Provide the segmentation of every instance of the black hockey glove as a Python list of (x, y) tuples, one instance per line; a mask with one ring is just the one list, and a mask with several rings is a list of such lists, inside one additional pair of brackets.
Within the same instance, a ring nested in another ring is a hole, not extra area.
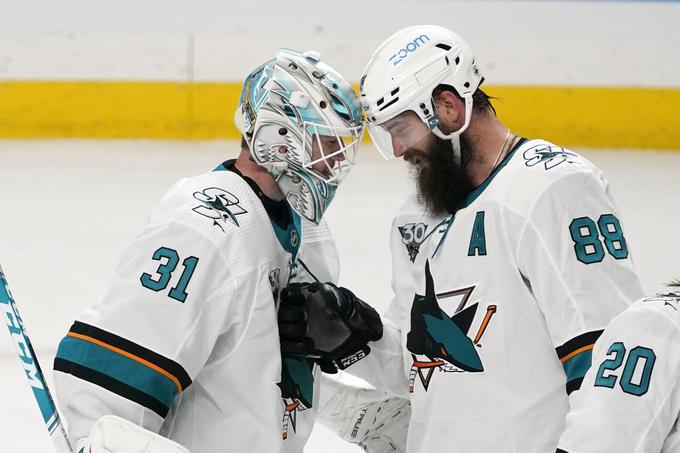
[(382, 336), (382, 324), (379, 314), (370, 306), (358, 298), (350, 290), (328, 283), (294, 283), (282, 289), (278, 317), (281, 346), (284, 352), (300, 354), (315, 359), (325, 373), (336, 373), (338, 369), (344, 369), (367, 355), (370, 351), (367, 342), (379, 340)]

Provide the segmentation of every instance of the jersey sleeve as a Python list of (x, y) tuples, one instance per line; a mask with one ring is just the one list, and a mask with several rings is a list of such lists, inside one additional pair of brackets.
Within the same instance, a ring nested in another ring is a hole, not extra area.
[(218, 338), (227, 344), (237, 345), (247, 323), (249, 303), (232, 303), (238, 293), (240, 301), (248, 297), (271, 297), (270, 284), (262, 279), (233, 273), (225, 263), (225, 258), (215, 242), (190, 227), (176, 222), (167, 222), (146, 229), (128, 246), (119, 263), (102, 301), (85, 312), (75, 322), (59, 345), (54, 364), (56, 391), (62, 412), (68, 423), (70, 437), (74, 442), (87, 435), (94, 422), (103, 415), (111, 414), (120, 416), (154, 432), (158, 431), (171, 406), (192, 383), (207, 360)]
[(412, 275), (405, 267), (409, 265), (404, 261), (403, 255), (395, 252), (402, 246), (397, 227), (393, 224), (391, 230), (390, 244), (392, 253), (392, 276), (391, 285), (394, 296), (385, 313), (381, 315), (383, 323), (383, 335), (380, 340), (368, 343), (371, 350), (370, 355), (348, 368), (348, 372), (365, 380), (377, 388), (400, 398), (408, 398), (408, 377), (405, 372), (402, 332), (400, 326), (400, 319), (408, 319), (410, 306), (409, 302), (402, 299), (414, 293)]
[(629, 310), (614, 319), (597, 342), (593, 350), (593, 365), (585, 377), (581, 390), (575, 394), (572, 400), (572, 408), (566, 419), (566, 429), (561, 438), (558, 451), (573, 453), (637, 452), (641, 451), (650, 452), (668, 451), (662, 448), (667, 437), (678, 417), (680, 397), (678, 382), (680, 374), (680, 332), (678, 325), (665, 316), (662, 308), (656, 309)]
[(594, 167), (589, 168), (585, 168), (568, 172), (550, 183), (542, 193), (538, 194), (521, 227), (515, 253), (520, 271), (545, 317), (548, 331), (566, 376), (566, 389), (569, 394), (578, 388), (591, 363), (591, 351), (594, 343), (610, 320), (625, 309), (632, 301), (642, 296), (641, 286), (634, 270), (623, 224), (610, 194), (608, 184)]

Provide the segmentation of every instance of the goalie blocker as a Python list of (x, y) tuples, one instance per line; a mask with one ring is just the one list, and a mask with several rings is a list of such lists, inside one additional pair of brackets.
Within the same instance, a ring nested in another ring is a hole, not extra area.
[(368, 341), (378, 341), (382, 336), (382, 322), (378, 313), (370, 306), (358, 298), (350, 290), (327, 283), (293, 283), (282, 291), (278, 316), (281, 347), (283, 351), (307, 356), (315, 359), (325, 373), (336, 373), (338, 369), (344, 369), (368, 355), (370, 351)]

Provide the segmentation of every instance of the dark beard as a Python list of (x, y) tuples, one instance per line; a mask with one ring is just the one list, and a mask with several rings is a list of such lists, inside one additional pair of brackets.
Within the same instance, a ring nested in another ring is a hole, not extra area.
[[(437, 216), (454, 213), (463, 199), (473, 188), (462, 167), (454, 161), (452, 145), (450, 141), (432, 135), (424, 150), (408, 149), (404, 154), (404, 158), (409, 162), (412, 174), (416, 182), (419, 200), (430, 214)], [(464, 162), (469, 154), (469, 143), (461, 137), (461, 145)]]

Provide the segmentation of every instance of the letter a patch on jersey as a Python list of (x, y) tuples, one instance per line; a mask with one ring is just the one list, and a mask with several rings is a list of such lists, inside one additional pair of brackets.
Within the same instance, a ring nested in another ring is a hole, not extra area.
[[(438, 294), (435, 293), (434, 281), (427, 261), (425, 267), (426, 292), (424, 296), (416, 293), (411, 310), (411, 329), (407, 336), (407, 348), (412, 354), (413, 362), (409, 378), (409, 392), (413, 393), (416, 375), (420, 378), (423, 388), (427, 391), (435, 369), (448, 373), (455, 372), (483, 372), (484, 368), (477, 350), (481, 346), (480, 341), (496, 310), (496, 305), (488, 305), (486, 313), (473, 339), (468, 335), (477, 311), (479, 303), (465, 307), (475, 287), (470, 287)], [(447, 314), (440, 306), (439, 301), (448, 298), (460, 300), (453, 315)]]
[(483, 210), (476, 213), (468, 251), (468, 256), (485, 256), (487, 253), (484, 222), (485, 213)]

